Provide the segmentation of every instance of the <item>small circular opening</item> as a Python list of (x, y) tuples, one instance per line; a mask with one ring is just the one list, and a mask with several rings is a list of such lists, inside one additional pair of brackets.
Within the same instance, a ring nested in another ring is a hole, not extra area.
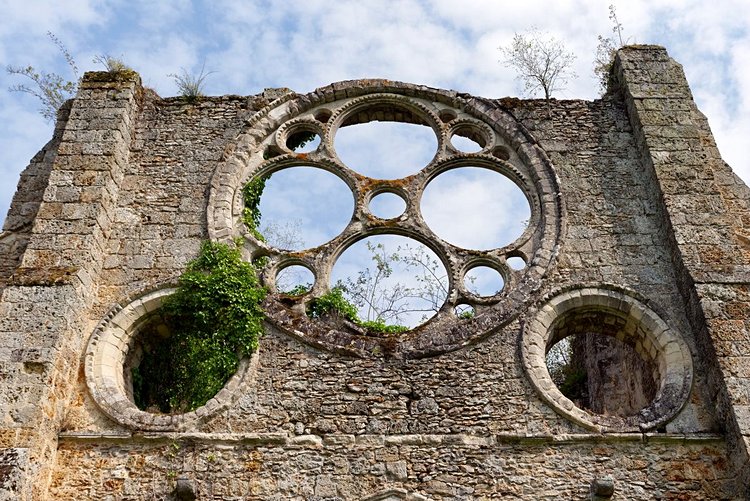
[(455, 112), (451, 110), (444, 110), (439, 113), (439, 117), (442, 122), (447, 123), (457, 118), (457, 116)]
[(317, 150), (321, 140), (319, 135), (314, 132), (303, 130), (291, 134), (287, 139), (286, 144), (287, 148), (296, 153), (307, 153)]
[(372, 198), (369, 204), (370, 212), (377, 217), (383, 219), (393, 219), (403, 214), (406, 208), (406, 203), (402, 197), (394, 193), (389, 192), (385, 192), (379, 194)]
[(513, 270), (517, 271), (522, 270), (526, 267), (526, 261), (522, 258), (518, 256), (509, 257), (506, 261), (507, 265)]
[(451, 143), (458, 151), (466, 153), (475, 153), (480, 151), (486, 146), (487, 142), (486, 138), (479, 128), (471, 125), (463, 125), (455, 129), (451, 137)]
[(454, 307), (454, 313), (458, 319), (465, 320), (473, 318), (476, 314), (476, 311), (473, 305), (462, 303), (458, 304)]
[(464, 279), (464, 284), (467, 290), (476, 296), (485, 297), (493, 296), (501, 292), (504, 287), (504, 279), (500, 272), (495, 269), (488, 266), (484, 266), (480, 265), (472, 268), (466, 272)]
[(475, 153), (480, 151), (484, 148), (480, 144), (470, 138), (454, 134), (451, 138), (451, 144), (459, 151), (465, 153)]
[(508, 149), (502, 146), (496, 146), (492, 151), (493, 156), (502, 160), (506, 161), (510, 159), (510, 153)]
[(325, 109), (321, 109), (323, 110), (319, 110), (315, 113), (314, 118), (318, 121), (322, 123), (327, 123), (329, 119), (330, 119), (332, 115), (332, 111)]
[(281, 293), (296, 296), (304, 295), (312, 289), (315, 280), (313, 272), (308, 268), (302, 265), (295, 264), (285, 267), (278, 271), (275, 281), (277, 291)]

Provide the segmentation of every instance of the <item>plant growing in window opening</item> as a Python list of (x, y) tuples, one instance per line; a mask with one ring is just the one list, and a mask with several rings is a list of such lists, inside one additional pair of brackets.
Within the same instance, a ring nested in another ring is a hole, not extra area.
[(177, 290), (165, 300), (160, 311), (165, 324), (148, 326), (141, 334), (144, 344), (144, 354), (139, 366), (133, 369), (133, 388), (136, 405), (142, 409), (156, 409), (165, 413), (179, 413), (193, 410), (203, 405), (219, 391), (236, 371), (241, 358), (253, 352), (263, 331), (262, 324), (264, 316), (261, 305), (267, 291), (260, 285), (254, 266), (242, 260), (240, 251), (236, 246), (210, 242), (204, 242), (197, 258), (189, 263), (185, 272), (179, 279)]
[(340, 286), (332, 288), (329, 292), (319, 297), (314, 299), (309, 303), (307, 311), (308, 316), (312, 318), (329, 318), (336, 317), (345, 319), (359, 326), (372, 333), (395, 334), (407, 331), (410, 328), (400, 325), (388, 325), (381, 320), (361, 320), (358, 315), (357, 307), (344, 296), (344, 289)]

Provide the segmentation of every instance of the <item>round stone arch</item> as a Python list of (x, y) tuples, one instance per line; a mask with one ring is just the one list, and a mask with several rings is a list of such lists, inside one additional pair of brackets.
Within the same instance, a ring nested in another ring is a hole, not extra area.
[[(450, 91), (385, 80), (360, 80), (335, 83), (304, 95), (287, 93), (251, 117), (237, 139), (234, 151), (217, 167), (212, 179), (207, 212), (208, 235), (213, 240), (229, 242), (242, 239), (247, 260), (265, 259), (264, 283), (273, 289), (272, 271), (292, 258), (305, 261), (317, 279), (311, 291), (293, 305), (278, 293), (270, 294), (264, 305), (268, 320), (287, 334), (320, 348), (362, 357), (419, 358), (455, 350), (489, 336), (518, 316), (531, 302), (555, 258), (563, 225), (563, 204), (557, 177), (549, 158), (527, 130), (511, 114), (480, 99), (466, 98)], [(431, 320), (409, 331), (385, 338), (352, 328), (344, 329), (303, 315), (307, 301), (326, 293), (333, 264), (351, 243), (378, 234), (402, 235), (430, 245), (447, 269), (450, 284), (446, 302)], [(290, 252), (272, 247), (256, 238), (243, 223), (243, 185), (288, 166), (302, 164), (334, 173), (351, 189), (356, 206), (350, 222), (338, 236), (314, 249)], [(428, 182), (442, 172), (462, 166), (484, 167), (505, 176), (522, 191), (532, 209), (527, 229), (515, 241), (501, 248), (486, 250), (461, 249), (437, 237), (425, 222), (419, 210), (419, 200)], [(335, 153), (334, 138), (339, 127), (373, 120), (397, 121), (425, 125), (436, 134), (438, 149), (432, 161), (418, 172), (396, 180), (378, 180), (361, 175), (342, 162)], [(479, 259), (493, 264), (506, 282), (502, 292), (489, 298), (473, 297), (458, 285), (463, 283), (466, 263)], [(390, 191), (401, 194), (408, 206), (398, 221), (372, 218), (366, 204), (377, 193)], [(316, 150), (299, 155), (287, 147), (288, 135), (304, 130), (322, 136)], [(482, 148), (476, 153), (464, 153), (451, 146), (450, 138), (456, 134), (474, 138)], [(477, 311), (473, 318), (459, 319), (454, 312), (456, 305), (468, 303)], [(515, 269), (508, 264), (509, 259), (522, 259), (525, 265)]]
[[(540, 397), (558, 413), (585, 428), (597, 431), (647, 431), (661, 426), (673, 418), (686, 403), (692, 386), (693, 366), (689, 348), (680, 334), (638, 297), (636, 293), (615, 287), (580, 287), (566, 289), (552, 295), (535, 311), (523, 330), (521, 352), (523, 366), (530, 382)], [(634, 415), (625, 417), (596, 414), (578, 407), (560, 391), (550, 376), (546, 363), (546, 354), (550, 347), (566, 336), (582, 332), (584, 316), (589, 323), (592, 319), (599, 325), (598, 334), (612, 336), (633, 346), (639, 355), (653, 362), (655, 369), (654, 379), (657, 384), (656, 396), (649, 404)]]
[(240, 361), (237, 371), (220, 391), (204, 405), (190, 412), (181, 414), (159, 414), (143, 411), (135, 405), (132, 392), (132, 383), (128, 366), (138, 343), (139, 329), (147, 323), (157, 319), (163, 300), (175, 291), (172, 287), (165, 287), (141, 295), (114, 306), (96, 328), (90, 337), (84, 357), (86, 383), (93, 400), (105, 414), (115, 421), (129, 428), (140, 430), (163, 431), (191, 430), (217, 412), (229, 406), (236, 398), (240, 385), (250, 378), (258, 359), (258, 351)]

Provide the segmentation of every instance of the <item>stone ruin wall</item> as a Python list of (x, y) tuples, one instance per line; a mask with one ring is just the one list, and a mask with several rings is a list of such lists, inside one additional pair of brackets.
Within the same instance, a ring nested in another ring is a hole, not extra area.
[[(616, 64), (617, 87), (597, 101), (551, 101), (491, 100), (389, 81), (357, 81), (334, 84), (303, 97), (272, 89), (254, 97), (224, 96), (187, 104), (178, 98), (162, 99), (141, 87), (138, 75), (87, 74), (77, 98), (63, 111), (54, 137), (24, 172), (0, 241), (0, 361), (2, 424), (0, 428), (0, 499), (163, 499), (173, 495), (179, 478), (190, 484), (200, 499), (589, 499), (592, 480), (611, 478), (616, 491), (610, 499), (743, 499), (748, 485), (747, 447), (750, 350), (747, 339), (749, 191), (721, 160), (704, 117), (696, 109), (680, 67), (658, 46), (621, 49)], [(545, 163), (520, 174), (553, 173), (537, 180), (539, 208), (538, 231), (530, 239), (536, 258), (511, 282), (508, 303), (489, 307), (465, 328), (448, 319), (400, 343), (391, 356), (366, 356), (372, 340), (330, 338), (319, 325), (297, 333), (277, 303), (268, 303), (271, 318), (259, 350), (211, 403), (193, 415), (155, 418), (131, 411), (108, 393), (108, 355), (98, 355), (91, 336), (106, 345), (106, 329), (159, 304), (145, 295), (174, 282), (205, 238), (227, 238), (216, 221), (221, 170), (243, 158), (247, 144), (265, 140), (262, 132), (313, 106), (377, 92), (426, 99), (517, 128), (515, 138)], [(630, 331), (659, 366), (662, 392), (642, 416), (621, 420), (567, 407), (537, 370), (539, 346), (577, 324), (593, 307), (615, 334)]]

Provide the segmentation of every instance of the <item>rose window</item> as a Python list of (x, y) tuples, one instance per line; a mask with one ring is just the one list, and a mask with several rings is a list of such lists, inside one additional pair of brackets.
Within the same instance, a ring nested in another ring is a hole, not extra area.
[[(332, 85), (307, 95), (287, 94), (253, 116), (230, 157), (215, 171), (209, 204), (209, 236), (216, 240), (242, 239), (246, 258), (258, 264), (262, 279), (271, 292), (265, 306), (269, 321), (289, 334), (319, 347), (362, 356), (420, 357), (455, 349), (482, 338), (513, 319), (529, 302), (555, 255), (560, 229), (560, 211), (557, 182), (547, 157), (511, 115), (474, 99), (464, 100), (454, 93), (383, 81), (359, 81)], [(386, 283), (385, 269), (394, 277), (403, 268), (417, 275), (417, 285), (391, 286), (389, 299), (419, 295), (408, 308), (390, 304), (390, 311), (373, 305), (376, 285)], [(320, 309), (342, 288), (346, 300), (359, 309), (356, 313)], [(357, 268), (356, 256), (370, 263), (370, 269)], [(372, 329), (374, 318), (386, 329)]]

